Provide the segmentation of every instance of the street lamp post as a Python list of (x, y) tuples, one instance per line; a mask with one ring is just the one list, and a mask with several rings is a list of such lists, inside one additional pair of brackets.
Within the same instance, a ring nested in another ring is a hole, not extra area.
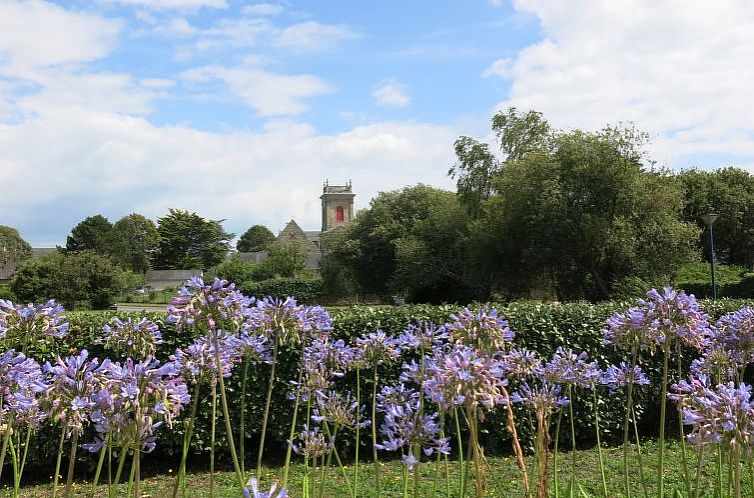
[(702, 216), (703, 220), (709, 229), (710, 245), (710, 258), (713, 302), (716, 300), (716, 285), (715, 264), (716, 260), (715, 256), (714, 243), (713, 226), (719, 217), (718, 214), (709, 213)]

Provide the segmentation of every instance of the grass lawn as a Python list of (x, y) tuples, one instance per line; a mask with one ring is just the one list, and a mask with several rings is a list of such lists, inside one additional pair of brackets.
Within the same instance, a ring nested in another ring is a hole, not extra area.
[[(522, 496), (521, 476), (512, 457), (489, 457), (487, 497)], [(436, 483), (434, 463), (423, 463), (420, 467), (420, 480), (419, 497), (459, 497), (458, 480), (459, 462), (450, 460), (449, 494), (447, 490), (443, 463)], [(597, 449), (576, 451), (576, 482), (594, 496), (603, 496), (600, 475)], [(623, 451), (620, 446), (603, 450), (609, 497), (623, 496)], [(683, 490), (684, 484), (680, 444), (670, 444), (666, 452), (666, 496), (673, 496), (675, 489)], [(402, 465), (399, 460), (381, 463), (381, 484), (383, 497), (403, 497)], [(165, 473), (145, 477), (142, 484), (143, 496), (158, 498), (171, 496), (175, 469), (165, 469)], [(642, 447), (648, 497), (656, 496), (656, 444), (650, 443)], [(323, 495), (329, 498), (349, 497), (349, 491), (338, 468), (333, 462)], [(215, 497), (240, 497), (233, 472), (222, 471), (215, 475)], [(186, 497), (209, 497), (210, 473), (189, 473)], [(710, 460), (711, 452), (707, 449), (701, 477), (702, 496), (711, 496), (717, 477), (717, 467)], [(359, 479), (362, 497), (376, 496), (371, 462), (361, 462)], [(558, 462), (561, 496), (567, 497), (566, 488), (570, 479), (571, 452), (560, 453)], [(289, 497), (300, 498), (305, 466), (298, 463), (292, 467), (288, 485)], [(643, 497), (641, 474), (635, 451), (631, 452), (629, 476), (633, 486), (632, 496)], [(51, 497), (51, 484), (24, 487), (20, 495), (25, 498)], [(319, 497), (320, 468), (310, 469), (310, 481), (311, 497)], [(272, 468), (265, 471), (262, 481), (268, 488), (271, 482), (281, 480), (283, 468)], [(693, 482), (697, 463), (693, 446), (688, 448), (688, 466)], [(742, 471), (744, 496), (753, 496), (748, 472)], [(89, 496), (90, 486), (85, 482), (78, 482), (75, 497)], [(94, 496), (107, 496), (107, 486), (101, 486)], [(353, 465), (346, 465), (349, 482), (353, 482)], [(413, 479), (409, 486), (409, 496), (413, 496)], [(472, 497), (473, 487), (470, 482), (467, 495)], [(118, 496), (126, 496), (125, 485)], [(10, 496), (10, 491), (5, 488), (2, 494)], [(722, 479), (727, 482), (727, 472)], [(552, 459), (549, 467), (552, 473)]]

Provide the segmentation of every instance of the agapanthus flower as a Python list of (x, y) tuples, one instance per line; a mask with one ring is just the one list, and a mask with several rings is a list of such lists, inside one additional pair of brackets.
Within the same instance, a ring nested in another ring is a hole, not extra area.
[(501, 355), (501, 362), (504, 368), (506, 377), (513, 380), (525, 380), (535, 376), (539, 375), (542, 369), (542, 360), (536, 352), (527, 350), (526, 348), (512, 348)]
[(306, 345), (313, 339), (319, 336), (328, 334), (332, 329), (332, 322), (325, 308), (299, 305), (293, 297), (282, 299), (268, 297), (257, 301), (255, 306), (249, 308), (244, 328), (257, 333), (267, 335), (278, 344), (291, 346)]
[(498, 315), (498, 311), (485, 305), (477, 313), (467, 309), (450, 316), (450, 321), (445, 327), (450, 336), (452, 341), (474, 347), (490, 353), (504, 350), (514, 340), (514, 333), (509, 327), (507, 321)]
[(244, 488), (244, 498), (285, 498), (289, 497), (285, 488), (277, 489), (277, 483), (273, 483), (269, 491), (265, 492), (259, 490), (258, 482), (255, 477), (251, 477), (248, 483)]
[(445, 325), (438, 326), (429, 322), (422, 322), (418, 324), (409, 324), (406, 328), (397, 338), (400, 347), (405, 350), (414, 350), (427, 352), (437, 347), (445, 345), (450, 337)]
[(91, 409), (94, 405), (92, 398), (100, 387), (100, 380), (95, 373), (99, 366), (99, 360), (95, 358), (88, 361), (88, 350), (82, 350), (80, 354), (64, 359), (58, 356), (53, 364), (46, 362), (42, 370), (51, 378), (44, 401), (50, 418), (55, 422), (60, 423), (68, 437), (75, 434), (80, 436), (89, 419)]
[(132, 320), (130, 317), (124, 321), (115, 318), (112, 325), (105, 325), (102, 330), (105, 335), (104, 342), (105, 347), (116, 352), (123, 354), (123, 356), (141, 358), (155, 355), (157, 345), (162, 344), (162, 337), (157, 324), (143, 317), (138, 321)]
[(243, 331), (237, 337), (234, 342), (237, 356), (248, 361), (255, 362), (268, 363), (272, 362), (271, 345), (269, 338), (264, 335), (250, 333)]
[(32, 359), (26, 357), (21, 353), (17, 354), (11, 349), (0, 355), (0, 424), (25, 425), (37, 426), (47, 415), (40, 406), (40, 397), (47, 391), (47, 385), (40, 365)]
[(296, 437), (294, 441), (288, 441), (294, 452), (304, 457), (305, 460), (312, 460), (320, 457), (326, 454), (329, 450), (331, 446), (322, 432), (317, 428), (309, 429), (305, 423), (301, 432)]
[(602, 376), (602, 384), (609, 387), (613, 391), (625, 387), (630, 383), (636, 386), (645, 386), (651, 383), (639, 365), (635, 365), (633, 369), (626, 362), (621, 362), (619, 366), (611, 365), (605, 370)]
[(316, 397), (316, 405), (313, 410), (311, 418), (316, 422), (321, 423), (324, 421), (331, 425), (335, 425), (342, 428), (354, 428), (358, 425), (362, 427), (370, 424), (369, 420), (365, 422), (360, 421), (364, 406), (360, 408), (357, 401), (350, 392), (343, 395), (335, 391), (329, 391)]
[(691, 374), (695, 376), (704, 375), (714, 378), (719, 382), (735, 379), (737, 373), (746, 366), (746, 363), (737, 361), (743, 357), (738, 354), (723, 348), (715, 346), (707, 349), (701, 357), (692, 360), (690, 368)]
[(683, 414), (684, 424), (692, 426), (692, 433), (687, 437), (692, 443), (723, 442), (730, 444), (748, 445), (753, 442), (754, 428), (754, 403), (751, 386), (743, 383), (737, 384), (733, 382), (722, 383), (712, 387), (707, 376), (701, 376), (677, 383), (672, 386), (673, 392), (668, 395), (669, 398), (678, 402)]
[(682, 291), (678, 292), (667, 286), (661, 295), (655, 288), (649, 291), (646, 298), (638, 300), (638, 306), (623, 313), (614, 314), (607, 321), (608, 328), (603, 331), (603, 341), (607, 344), (626, 349), (638, 348), (653, 351), (657, 346), (678, 341), (685, 346), (701, 350), (708, 344), (711, 332), (707, 315), (700, 310), (695, 297)]
[(172, 361), (164, 364), (150, 358), (138, 362), (129, 358), (121, 364), (116, 362), (105, 362), (98, 373), (105, 375), (112, 383), (109, 387), (108, 394), (112, 399), (113, 412), (118, 416), (118, 423), (110, 425), (107, 429), (116, 444), (122, 447), (132, 447), (138, 443), (146, 453), (155, 447), (157, 429), (164, 424), (170, 427), (190, 400), (187, 387), (181, 376), (180, 366)]
[[(183, 378), (191, 384), (207, 384), (215, 378), (218, 371), (216, 362), (214, 341), (204, 336), (197, 339), (190, 345), (185, 348), (179, 348), (168, 358), (177, 365)], [(239, 339), (236, 335), (226, 334), (220, 331), (217, 337), (221, 361), (221, 375), (226, 378), (231, 375), (233, 367), (239, 360)]]
[(716, 323), (712, 340), (712, 347), (727, 351), (731, 359), (736, 363), (739, 368), (748, 364), (754, 362), (754, 309), (750, 307), (745, 307), (737, 311), (722, 316)]
[(23, 305), (14, 305), (11, 301), (0, 299), (0, 341), (14, 345), (24, 345), (45, 338), (62, 338), (67, 334), (69, 326), (62, 314), (63, 306), (50, 300), (43, 304), (35, 305), (31, 304)]
[(179, 289), (178, 296), (173, 299), (168, 311), (167, 321), (174, 324), (179, 328), (198, 326), (213, 331), (219, 328), (229, 330), (239, 331), (247, 317), (249, 308), (254, 303), (252, 299), (248, 298), (235, 288), (235, 284), (230, 283), (226, 280), (215, 278), (212, 283), (208, 285), (199, 277), (194, 277), (187, 281), (185, 286)]
[(307, 401), (311, 395), (321, 395), (331, 387), (333, 379), (342, 377), (354, 359), (354, 351), (341, 340), (333, 341), (326, 334), (314, 338), (309, 345), (304, 348), (301, 360), (302, 376), (300, 384), (294, 380), (290, 383), (297, 388), (298, 396)]
[(542, 368), (541, 377), (551, 383), (556, 384), (565, 385), (570, 384), (579, 387), (592, 387), (600, 381), (602, 372), (595, 361), (589, 362), (587, 353), (583, 352), (577, 355), (570, 349), (566, 349), (562, 347), (558, 347), (552, 358)]
[(566, 406), (571, 402), (568, 398), (561, 396), (561, 387), (545, 380), (540, 383), (531, 386), (528, 382), (522, 382), (518, 389), (510, 394), (510, 399), (512, 403), (520, 403), (529, 406), (536, 412), (545, 415), (555, 412), (562, 407)]
[(508, 383), (504, 378), (504, 372), (502, 364), (497, 360), (481, 352), (475, 348), (463, 345), (457, 345), (452, 349), (438, 356), (428, 367), (428, 377), (423, 384), (422, 388), (430, 400), (438, 404), (446, 410), (458, 405), (476, 406), (481, 405), (489, 409), (505, 400), (501, 389)]
[[(448, 454), (450, 450), (449, 443), (449, 438), (443, 438), (439, 436), (441, 432), (437, 413), (423, 414), (418, 404), (391, 404), (384, 407), (385, 416), (379, 432), (385, 439), (379, 444), (375, 445), (378, 450), (396, 451), (402, 448), (406, 448), (410, 450), (416, 446), (421, 447), (424, 453), (428, 456), (436, 452)], [(416, 458), (408, 459), (404, 457), (404, 463), (411, 468), (417, 463)]]
[(387, 335), (383, 330), (379, 329), (375, 332), (368, 333), (356, 338), (355, 343), (356, 356), (354, 363), (358, 365), (357, 368), (370, 368), (387, 363), (392, 363), (396, 361), (400, 358), (402, 350), (398, 340), (394, 337)]
[(383, 386), (376, 396), (377, 405), (376, 407), (378, 411), (385, 412), (388, 406), (395, 405), (404, 405), (419, 406), (420, 400), (420, 393), (416, 390), (402, 383), (392, 386)]

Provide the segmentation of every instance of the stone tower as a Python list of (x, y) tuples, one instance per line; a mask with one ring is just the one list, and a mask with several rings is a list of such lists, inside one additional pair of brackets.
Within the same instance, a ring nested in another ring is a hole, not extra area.
[(354, 199), (355, 195), (352, 191), (352, 186), (350, 181), (345, 185), (331, 185), (326, 181), (323, 187), (323, 193), (320, 197), (322, 205), (322, 233), (339, 226), (343, 225), (353, 219), (354, 213)]

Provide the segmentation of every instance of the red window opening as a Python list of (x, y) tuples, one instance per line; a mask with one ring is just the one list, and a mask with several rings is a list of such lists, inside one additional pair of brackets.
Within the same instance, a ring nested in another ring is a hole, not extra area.
[(342, 206), (337, 206), (336, 209), (336, 219), (339, 223), (344, 221), (344, 210)]

